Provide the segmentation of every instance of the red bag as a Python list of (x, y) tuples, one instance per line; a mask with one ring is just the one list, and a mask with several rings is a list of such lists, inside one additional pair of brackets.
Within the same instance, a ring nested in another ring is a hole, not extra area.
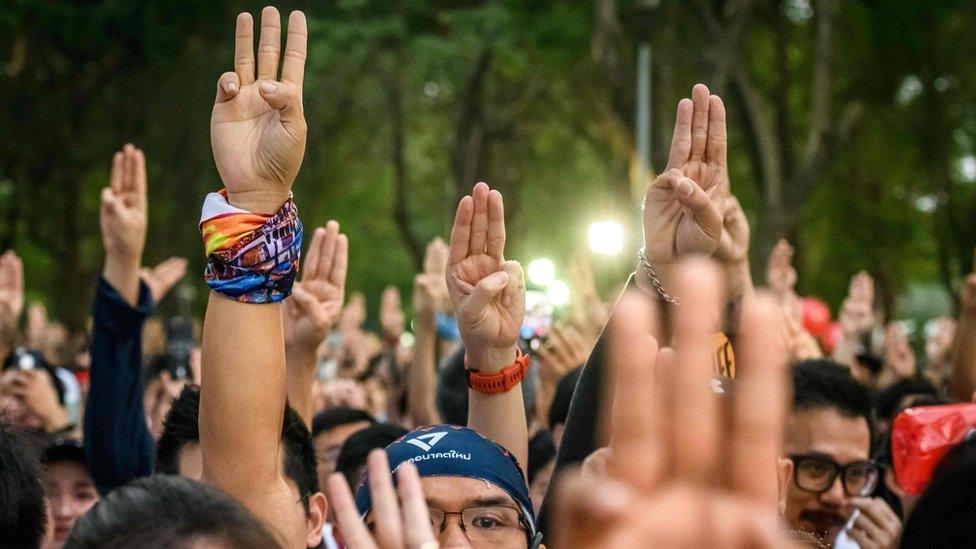
[(951, 447), (965, 440), (976, 437), (976, 403), (961, 403), (946, 405), (917, 407), (909, 408), (898, 415), (894, 420), (891, 434), (892, 456), (897, 483), (906, 492), (913, 495), (920, 495), (932, 476), (934, 470)]

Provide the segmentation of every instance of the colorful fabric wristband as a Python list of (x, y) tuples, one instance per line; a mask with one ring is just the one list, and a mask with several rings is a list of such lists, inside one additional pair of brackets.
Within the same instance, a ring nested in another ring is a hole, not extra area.
[(252, 213), (232, 206), (227, 202), (225, 190), (207, 195), (203, 206), (199, 228), (203, 237), (208, 261), (204, 276), (207, 284), (213, 290), (235, 300), (246, 303), (276, 303), (289, 296), (298, 271), (302, 238), (302, 226), (292, 197), (273, 215)]

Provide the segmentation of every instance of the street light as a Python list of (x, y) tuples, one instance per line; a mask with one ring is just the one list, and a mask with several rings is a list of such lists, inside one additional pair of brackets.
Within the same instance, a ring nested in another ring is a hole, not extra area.
[(570, 288), (566, 282), (559, 280), (555, 280), (547, 287), (546, 294), (550, 302), (554, 306), (562, 306), (568, 304), (570, 297)]
[(528, 265), (527, 272), (530, 283), (536, 286), (545, 287), (552, 283), (555, 279), (555, 266), (553, 262), (546, 258), (540, 258), (531, 261)]
[(609, 255), (616, 255), (622, 251), (624, 244), (624, 231), (622, 226), (615, 221), (608, 220), (594, 223), (590, 225), (588, 235), (589, 244), (591, 251), (598, 254)]

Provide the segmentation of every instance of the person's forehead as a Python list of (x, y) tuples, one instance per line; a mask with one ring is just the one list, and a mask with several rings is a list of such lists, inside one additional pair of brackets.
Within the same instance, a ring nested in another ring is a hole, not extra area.
[(86, 484), (92, 484), (91, 478), (88, 472), (83, 465), (74, 461), (64, 460), (46, 464), (43, 466), (43, 475), (45, 482), (67, 485)]
[(850, 417), (842, 415), (838, 410), (831, 408), (815, 408), (791, 412), (787, 422), (784, 444), (785, 453), (792, 454), (818, 453), (830, 456), (841, 464), (869, 458), (870, 434), (867, 422), (863, 417)]
[(458, 510), (481, 501), (497, 499), (514, 506), (514, 501), (506, 492), (497, 486), (481, 479), (448, 476), (421, 477), (421, 481), (428, 504), (446, 510)]

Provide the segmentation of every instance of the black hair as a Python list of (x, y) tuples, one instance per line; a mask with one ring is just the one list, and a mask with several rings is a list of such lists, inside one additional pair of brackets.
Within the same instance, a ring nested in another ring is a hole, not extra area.
[(970, 546), (976, 537), (976, 441), (971, 440), (957, 445), (948, 452), (936, 468), (931, 479), (907, 521), (901, 539), (900, 548), (957, 547)]
[(45, 531), (46, 516), (43, 487), (40, 477), (40, 467), (36, 455), (32, 450), (23, 434), (15, 430), (0, 418), (0, 538), (5, 546), (22, 547), (38, 547)]
[(351, 488), (355, 491), (363, 473), (369, 452), (377, 448), (385, 448), (393, 442), (408, 433), (408, 430), (399, 425), (387, 423), (376, 423), (351, 435), (344, 443), (336, 461), (336, 471), (343, 474)]
[(552, 429), (557, 425), (566, 423), (573, 394), (582, 371), (582, 365), (567, 373), (557, 384), (550, 407), (547, 418), (549, 428)]
[(556, 450), (553, 439), (549, 431), (544, 429), (539, 431), (529, 439), (528, 448), (528, 464), (527, 468), (528, 482), (531, 484), (537, 472), (553, 462), (556, 456)]
[(312, 436), (314, 437), (320, 434), (341, 426), (361, 422), (376, 423), (376, 420), (367, 412), (363, 410), (344, 407), (333, 408), (327, 409), (315, 415), (312, 421)]
[[(468, 381), (464, 363), (465, 351), (463, 346), (459, 346), (458, 350), (444, 359), (439, 369), (436, 393), (436, 403), (443, 423), (463, 426), (467, 426), (468, 406)], [(534, 416), (536, 375), (530, 374), (523, 379), (521, 384), (523, 399), (527, 420)], [(535, 360), (531, 370), (536, 370)]]
[[(179, 452), (188, 443), (199, 443), (199, 429), (198, 424), (200, 400), (199, 386), (187, 385), (173, 402), (170, 410), (165, 419), (163, 432), (157, 444), (155, 472), (173, 475), (179, 475)], [(292, 407), (286, 404), (281, 438), (285, 452), (284, 471), (287, 477), (295, 482), (301, 495), (303, 505), (308, 512), (308, 497), (318, 491), (318, 482), (314, 449), (311, 434), (302, 419)]]
[(112, 491), (76, 522), (65, 544), (65, 549), (109, 549), (135, 547), (146, 549), (190, 546), (204, 539), (230, 547), (252, 548), (279, 547), (277, 541), (247, 509), (217, 488), (184, 477), (168, 475), (155, 475), (138, 479)]
[(842, 415), (849, 418), (863, 417), (867, 423), (870, 436), (869, 440), (873, 443), (876, 431), (874, 413), (872, 406), (873, 399), (870, 390), (852, 377), (849, 368), (828, 359), (810, 359), (795, 363), (791, 369), (793, 388), (793, 397), (792, 410), (797, 411), (815, 409), (835, 409)]
[(930, 383), (924, 380), (915, 378), (907, 378), (898, 381), (880, 390), (877, 395), (876, 400), (876, 407), (878, 418), (893, 419), (900, 411), (901, 403), (905, 396), (916, 394), (934, 397), (938, 397), (938, 390)]

